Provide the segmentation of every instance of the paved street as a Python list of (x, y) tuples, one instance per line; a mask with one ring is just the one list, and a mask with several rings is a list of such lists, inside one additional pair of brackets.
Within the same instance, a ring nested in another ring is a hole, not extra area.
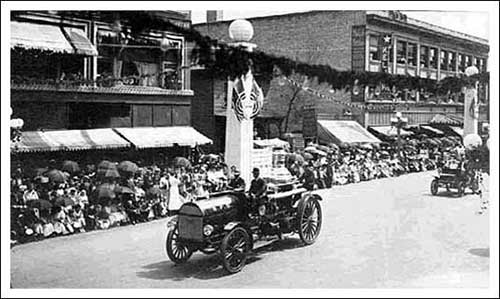
[(324, 220), (321, 234), (314, 246), (302, 247), (298, 236), (291, 236), (280, 242), (273, 242), (258, 248), (243, 271), (234, 275), (226, 275), (219, 263), (217, 257), (196, 253), (186, 265), (176, 266), (167, 259), (163, 251), (166, 219), (144, 224), (53, 239), (14, 247), (11, 251), (12, 287), (17, 288), (226, 288), (308, 288), (435, 287), (488, 287), (489, 255), (489, 242), (488, 213), (476, 215), (480, 205), (478, 196), (469, 194), (461, 198), (446, 195), (443, 189), (440, 196), (430, 196), (429, 185), (434, 172), (427, 172), (336, 187), (319, 192), (324, 199), (322, 203)]

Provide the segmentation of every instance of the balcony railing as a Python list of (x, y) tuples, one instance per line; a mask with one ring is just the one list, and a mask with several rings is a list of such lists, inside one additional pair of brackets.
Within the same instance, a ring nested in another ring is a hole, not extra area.
[(170, 95), (193, 96), (193, 90), (181, 89), (181, 84), (170, 85), (173, 88), (165, 88), (150, 86), (144, 86), (137, 84), (138, 77), (134, 76), (119, 78), (110, 78), (94, 80), (85, 80), (77, 79), (67, 80), (45, 79), (32, 78), (13, 76), (11, 79), (11, 89), (16, 90), (47, 91), (87, 92), (92, 93), (125, 94), (160, 95)]

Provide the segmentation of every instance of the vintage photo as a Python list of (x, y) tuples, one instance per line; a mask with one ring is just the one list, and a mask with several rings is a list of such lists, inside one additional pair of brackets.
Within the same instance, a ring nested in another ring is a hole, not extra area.
[(498, 216), (498, 182), (490, 176), (490, 156), (498, 158), (498, 112), (490, 104), (498, 105), (498, 94), (493, 96), (490, 73), (498, 74), (498, 48), (492, 49), (490, 24), (497, 15), (475, 9), (440, 10), (392, 9), (367, 10), (362, 8), (339, 9), (251, 10), (197, 8), (171, 9), (160, 1), (157, 9), (141, 8), (140, 3), (122, 9), (116, 2), (108, 10), (91, 4), (75, 9), (9, 7), (8, 20), (2, 20), (2, 56), (7, 55), (7, 80), (2, 69), (2, 87), (8, 94), (2, 96), (2, 119), (10, 117), (10, 142), (2, 168), (2, 245), (10, 265), (5, 286), (11, 293), (40, 289), (238, 289), (234, 296), (245, 296), (240, 289), (401, 289), (401, 296), (412, 296), (403, 289), (472, 289), (497, 291), (498, 268), (491, 268), (492, 238), (492, 208)]

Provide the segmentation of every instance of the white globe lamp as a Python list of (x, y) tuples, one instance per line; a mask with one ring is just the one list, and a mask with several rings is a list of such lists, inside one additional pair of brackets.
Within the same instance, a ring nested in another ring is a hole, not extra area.
[(486, 146), (488, 149), (489, 151), (490, 149), (490, 140), (489, 138), (486, 142)]
[(465, 69), (465, 75), (469, 77), (479, 73), (479, 71), (477, 67), (475, 66), (470, 66)]
[(463, 140), (463, 143), (466, 148), (466, 149), (471, 150), (482, 145), (482, 141), (480, 136), (477, 134), (470, 134), (466, 136), (465, 136)]
[(248, 42), (252, 39), (254, 32), (252, 24), (248, 21), (243, 19), (237, 19), (232, 22), (229, 27), (229, 36), (233, 41), (234, 42)]

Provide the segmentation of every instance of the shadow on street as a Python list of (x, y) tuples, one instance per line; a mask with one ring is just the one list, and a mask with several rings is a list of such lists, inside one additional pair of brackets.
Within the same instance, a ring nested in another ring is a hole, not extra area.
[(489, 248), (472, 248), (474, 249), (470, 249), (468, 252), (471, 254), (482, 257), (490, 257), (490, 252)]
[[(220, 256), (216, 254), (205, 255), (197, 253), (193, 258), (189, 260), (184, 264), (177, 265), (167, 259), (163, 261), (146, 265), (141, 268), (146, 270), (137, 272), (138, 277), (156, 280), (166, 280), (181, 281), (190, 278), (195, 278), (205, 280), (215, 279), (231, 275), (222, 268)], [(262, 259), (261, 255), (270, 252), (283, 251), (303, 247), (304, 245), (299, 238), (284, 238), (286, 239), (269, 241), (264, 245), (258, 246), (263, 241), (257, 241), (253, 251), (248, 257), (246, 262), (246, 266)]]

